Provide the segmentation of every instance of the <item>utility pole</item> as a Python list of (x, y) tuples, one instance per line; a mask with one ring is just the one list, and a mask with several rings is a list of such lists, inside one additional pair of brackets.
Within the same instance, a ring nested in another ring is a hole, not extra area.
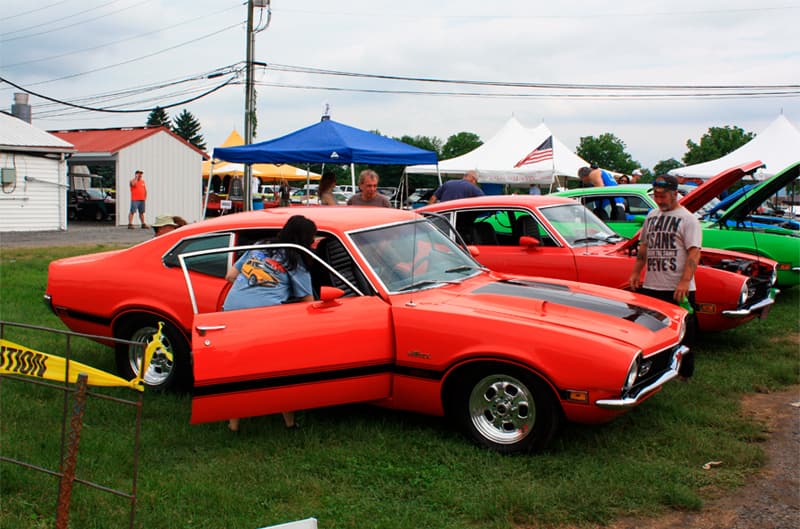
[[(245, 145), (251, 145), (253, 137), (253, 116), (255, 111), (254, 106), (253, 58), (255, 39), (253, 27), (254, 0), (248, 0), (247, 9), (246, 52), (245, 95), (244, 130), (244, 141)], [(245, 164), (243, 176), (243, 211), (250, 211), (252, 208), (252, 200), (253, 192), (251, 184), (252, 168), (251, 164)]]
[[(245, 89), (244, 136), (244, 145), (251, 145), (254, 135), (254, 127), (256, 111), (255, 106), (254, 71), (254, 58), (255, 34), (266, 28), (271, 17), (269, 10), (270, 0), (248, 0), (247, 5), (246, 54)], [(243, 178), (243, 211), (248, 211), (252, 209), (252, 199), (254, 190), (252, 188), (252, 168), (251, 164), (245, 164)], [(260, 9), (268, 7), (268, 17), (263, 26), (254, 27), (254, 11), (256, 7)]]

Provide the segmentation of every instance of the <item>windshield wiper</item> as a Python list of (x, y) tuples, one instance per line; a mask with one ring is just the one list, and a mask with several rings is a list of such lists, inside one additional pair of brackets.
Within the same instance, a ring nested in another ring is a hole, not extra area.
[(591, 236), (590, 237), (580, 238), (573, 241), (572, 244), (577, 244), (589, 242), (608, 242), (610, 236), (604, 237), (605, 238), (601, 237)]
[(422, 280), (416, 281), (397, 290), (397, 291), (401, 292), (418, 288), (429, 285), (442, 284), (460, 284), (460, 282), (458, 281), (447, 280), (429, 279)]
[(450, 273), (465, 272), (474, 270), (487, 271), (488, 269), (484, 267), (477, 266), (471, 265), (462, 265), (456, 267), (445, 270), (445, 273)]

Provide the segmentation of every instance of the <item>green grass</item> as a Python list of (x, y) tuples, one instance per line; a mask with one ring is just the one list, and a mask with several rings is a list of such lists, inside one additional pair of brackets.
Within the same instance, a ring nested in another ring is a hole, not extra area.
[[(144, 528), (254, 528), (315, 516), (323, 528), (462, 528), (553, 527), (563, 524), (607, 523), (620, 515), (655, 515), (666, 510), (697, 510), (709, 498), (742, 485), (764, 462), (764, 428), (740, 414), (739, 402), (744, 393), (777, 390), (798, 382), (799, 290), (783, 291), (766, 322), (755, 321), (732, 331), (703, 337), (697, 347), (697, 372), (689, 383), (672, 383), (639, 408), (609, 424), (598, 426), (567, 425), (545, 453), (519, 456), (501, 456), (476, 447), (445, 421), (435, 418), (357, 405), (300, 412), (301, 430), (285, 431), (280, 415), (244, 420), (239, 435), (230, 433), (223, 423), (189, 425), (190, 401), (185, 395), (147, 393), (144, 398), (136, 526)], [(62, 393), (4, 378), (0, 382), (0, 454), (56, 469), (60, 455), (60, 418), (64, 403)], [(133, 449), (134, 409), (91, 398), (86, 408), (77, 476), (129, 492)], [(58, 257), (87, 252), (87, 248), (2, 250), (0, 273), (0, 319), (64, 329), (42, 303), (48, 261)], [(55, 478), (7, 463), (0, 463), (0, 529), (52, 528), (58, 490)], [(72, 528), (114, 528), (127, 526), (128, 500), (75, 485), (70, 516)], [(8, 327), (5, 338), (48, 353), (64, 354), (64, 336)], [(82, 339), (72, 339), (75, 360), (113, 372), (112, 350)], [(133, 392), (115, 389), (97, 392), (135, 399)], [(702, 470), (702, 464), (713, 459), (725, 462), (711, 471)]]

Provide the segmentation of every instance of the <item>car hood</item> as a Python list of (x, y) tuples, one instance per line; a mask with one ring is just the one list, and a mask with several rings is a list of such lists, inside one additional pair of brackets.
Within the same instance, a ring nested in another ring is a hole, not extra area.
[(680, 199), (680, 204), (693, 213), (698, 211), (711, 200), (727, 189), (746, 175), (765, 165), (759, 160), (732, 167), (714, 176)]
[(800, 176), (800, 161), (798, 161), (759, 185), (754, 189), (741, 198), (720, 217), (718, 222), (723, 223), (730, 221), (744, 220), (747, 216), (761, 204), (778, 191)]
[(453, 299), (449, 302), (474, 310), (490, 310), (516, 318), (522, 316), (536, 319), (544, 316), (548, 324), (575, 328), (591, 332), (595, 330), (617, 337), (640, 332), (645, 329), (656, 332), (670, 326), (670, 317), (663, 312), (624, 299), (634, 295), (620, 290), (617, 299), (593, 294), (590, 289), (583, 289), (581, 284), (552, 283), (528, 278), (508, 278), (490, 282), (475, 288), (465, 295)]

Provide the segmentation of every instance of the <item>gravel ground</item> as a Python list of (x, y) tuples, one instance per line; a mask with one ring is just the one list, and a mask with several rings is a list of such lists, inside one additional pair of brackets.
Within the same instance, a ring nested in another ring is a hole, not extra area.
[(129, 229), (125, 226), (115, 226), (110, 223), (104, 223), (84, 221), (70, 221), (67, 230), (59, 231), (24, 232), (0, 232), (0, 248), (26, 247), (63, 246), (72, 246), (106, 244), (129, 246), (152, 238), (154, 233), (152, 229), (142, 229), (137, 226), (135, 229)]
[[(743, 487), (726, 496), (707, 501), (700, 512), (671, 512), (656, 518), (619, 520), (602, 529), (800, 529), (800, 387), (795, 386), (785, 391), (773, 393), (747, 395), (742, 402), (742, 414), (753, 417), (763, 424), (769, 438), (763, 446), (768, 458), (766, 466)], [(711, 467), (710, 473), (717, 467)]]
[[(764, 448), (769, 458), (766, 467), (746, 485), (732, 494), (708, 501), (700, 512), (671, 512), (656, 518), (623, 518), (602, 529), (800, 529), (800, 386), (781, 392), (746, 396), (742, 404), (743, 413), (753, 416), (762, 423), (769, 436)], [(0, 232), (0, 248), (93, 245), (101, 244), (128, 246), (147, 240), (153, 236), (152, 229), (135, 229), (91, 222), (71, 222), (67, 231), (31, 232)]]

